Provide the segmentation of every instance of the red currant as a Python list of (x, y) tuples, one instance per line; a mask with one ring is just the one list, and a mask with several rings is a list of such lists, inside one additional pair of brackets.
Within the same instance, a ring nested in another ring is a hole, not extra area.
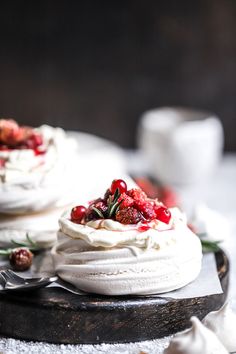
[(77, 206), (73, 208), (72, 207), (71, 214), (71, 221), (75, 222), (76, 223), (80, 223), (81, 221), (84, 217), (86, 212), (86, 208), (84, 206), (80, 205), (78, 206)]
[(121, 179), (115, 179), (117, 180), (113, 180), (113, 181), (110, 188), (111, 193), (114, 194), (116, 190), (117, 189), (118, 189), (120, 194), (128, 192), (127, 191), (127, 185), (125, 181)]
[(161, 221), (167, 224), (169, 223), (171, 217), (171, 213), (170, 213), (169, 209), (163, 206), (161, 206), (156, 208), (155, 207), (156, 218)]

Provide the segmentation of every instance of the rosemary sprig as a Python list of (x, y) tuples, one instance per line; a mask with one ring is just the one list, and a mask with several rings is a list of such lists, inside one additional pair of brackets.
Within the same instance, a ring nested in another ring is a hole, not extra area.
[(102, 212), (98, 209), (96, 207), (92, 206), (92, 209), (97, 213), (100, 218), (104, 218), (104, 216)]
[(92, 207), (92, 208), (100, 218), (104, 219), (105, 218), (112, 218), (116, 213), (119, 209), (119, 207), (123, 201), (123, 199), (119, 201), (118, 200), (120, 196), (120, 193), (118, 188), (117, 188), (113, 196), (111, 194), (108, 198), (107, 203), (107, 210), (104, 212), (103, 212), (99, 209), (93, 206)]
[(119, 189), (117, 188), (114, 194), (114, 195), (113, 199), (112, 196), (109, 196), (108, 200), (108, 204), (107, 217), (110, 218), (118, 211), (120, 204), (124, 201), (122, 200), (118, 202), (118, 200), (120, 196)]
[(0, 255), (9, 256), (11, 253), (13, 249), (11, 248), (7, 248), (9, 249), (0, 249)]
[(37, 243), (33, 241), (27, 233), (26, 236), (26, 242), (20, 242), (12, 239), (11, 242), (15, 247), (4, 249), (0, 249), (0, 255), (4, 255), (6, 256), (10, 255), (15, 248), (18, 247), (28, 248), (30, 250), (34, 252), (40, 251), (41, 249), (37, 244)]
[(200, 239), (202, 246), (203, 252), (217, 252), (220, 250), (219, 243), (220, 245), (221, 241), (212, 241)]
[(197, 233), (197, 237), (198, 236), (200, 240), (202, 245), (202, 249), (204, 253), (214, 252), (218, 252), (220, 249), (219, 245), (222, 241), (221, 240), (217, 241), (213, 241), (203, 238), (207, 238), (207, 236), (208, 236), (206, 232), (202, 233)]

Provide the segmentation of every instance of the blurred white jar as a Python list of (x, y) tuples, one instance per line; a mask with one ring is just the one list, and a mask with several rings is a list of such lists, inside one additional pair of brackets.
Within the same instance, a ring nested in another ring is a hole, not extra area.
[(177, 186), (197, 184), (207, 181), (210, 176), (212, 176), (217, 167), (222, 156), (224, 137), (222, 125), (217, 116), (207, 112), (182, 108), (170, 108), (166, 107), (145, 112), (141, 118), (138, 131), (138, 146), (143, 152), (149, 163), (151, 174), (161, 182)]

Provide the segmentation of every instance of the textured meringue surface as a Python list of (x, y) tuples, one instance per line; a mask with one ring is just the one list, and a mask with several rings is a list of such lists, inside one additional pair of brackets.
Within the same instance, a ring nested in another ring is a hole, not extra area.
[(236, 338), (235, 334), (236, 322), (236, 314), (233, 312), (228, 303), (226, 303), (220, 310), (211, 312), (204, 318), (203, 322), (206, 327), (213, 331), (226, 348), (230, 353), (236, 352)]
[(164, 350), (164, 354), (225, 354), (229, 353), (214, 333), (203, 325), (196, 317), (191, 317), (192, 326), (190, 329), (175, 336), (171, 341), (168, 347)]

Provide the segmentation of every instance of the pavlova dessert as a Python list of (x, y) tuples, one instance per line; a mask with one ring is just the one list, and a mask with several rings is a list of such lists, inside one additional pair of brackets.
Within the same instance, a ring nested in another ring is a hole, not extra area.
[(128, 189), (126, 182), (119, 179), (114, 181), (103, 197), (90, 202), (85, 206), (79, 205), (64, 213), (59, 220), (60, 229), (58, 233), (58, 241), (52, 250), (52, 254), (57, 274), (63, 279), (71, 283), (80, 289), (88, 292), (109, 295), (122, 295), (135, 294), (140, 295), (164, 293), (184, 286), (194, 280), (198, 275), (201, 268), (202, 250), (200, 240), (188, 227), (182, 213), (176, 208), (169, 209), (156, 199), (151, 199), (139, 188)]
[(54, 128), (50, 126), (44, 125), (38, 128), (34, 128), (18, 125), (13, 119), (0, 119), (0, 213), (11, 214), (22, 214), (36, 212), (52, 207), (67, 203), (63, 200), (68, 197), (68, 186), (70, 186), (70, 175), (72, 175), (69, 171), (71, 160), (76, 149), (76, 145), (75, 141), (67, 137), (66, 133), (60, 128)]

